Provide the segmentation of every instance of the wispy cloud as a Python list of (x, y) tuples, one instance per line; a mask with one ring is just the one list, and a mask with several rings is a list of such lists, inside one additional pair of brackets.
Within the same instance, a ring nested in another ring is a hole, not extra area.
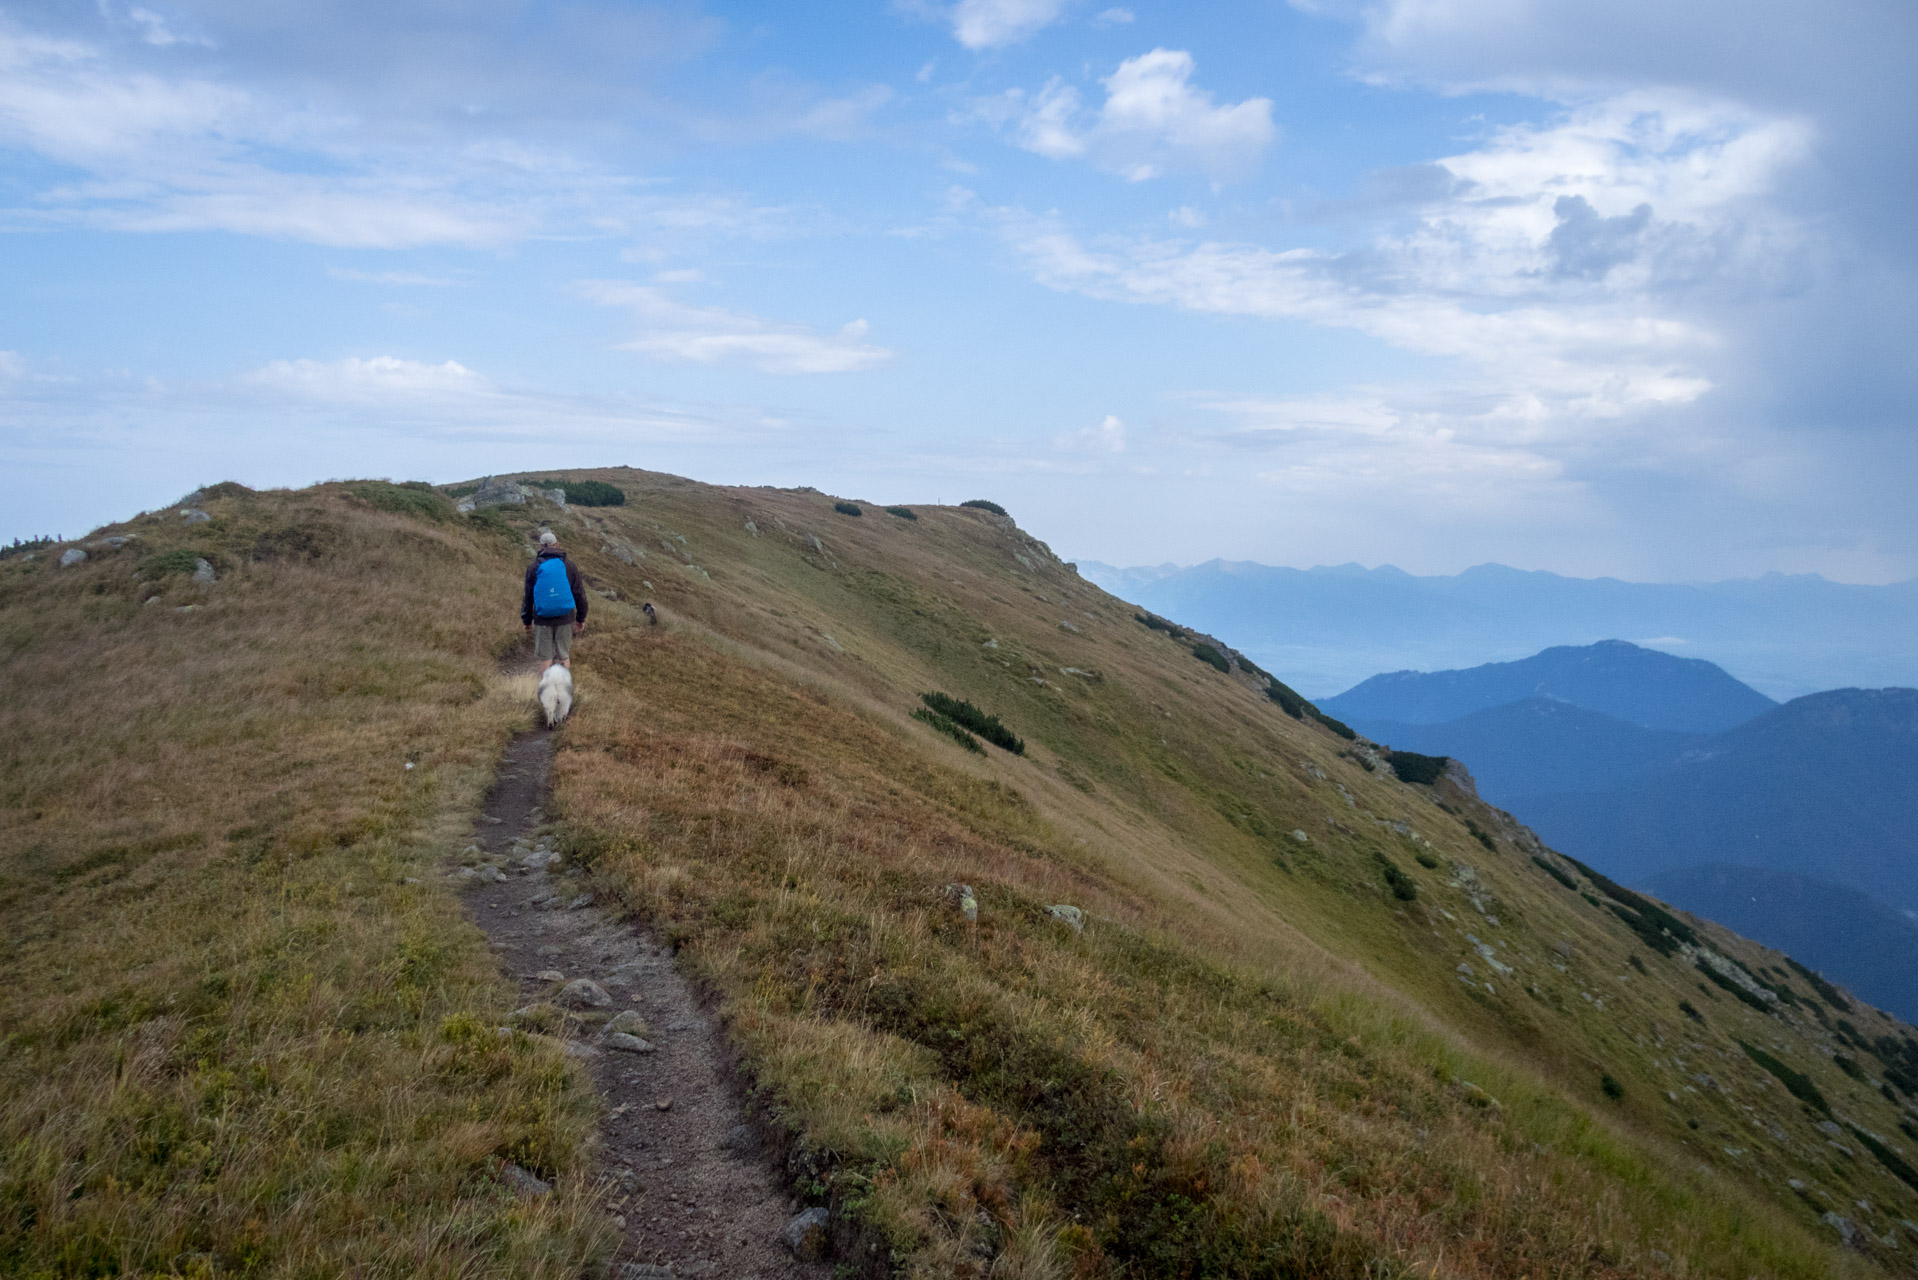
[(960, 0), (945, 12), (955, 38), (966, 48), (976, 50), (996, 48), (1020, 42), (1057, 21), (1065, 8), (1065, 0)]
[(872, 368), (892, 358), (892, 351), (864, 341), (869, 327), (862, 318), (849, 322), (836, 332), (822, 333), (803, 326), (779, 323), (723, 308), (685, 304), (656, 287), (616, 281), (592, 281), (581, 286), (583, 294), (593, 302), (630, 309), (642, 324), (640, 335), (617, 346), (655, 359), (694, 363), (743, 362), (770, 374), (844, 373)]
[(1121, 63), (1115, 72), (1101, 81), (1107, 94), (1101, 107), (1088, 111), (1075, 87), (1055, 79), (1027, 103), (1015, 95), (1017, 140), (1024, 148), (1055, 159), (1085, 158), (1131, 181), (1144, 181), (1171, 171), (1197, 171), (1217, 179), (1244, 175), (1278, 136), (1269, 98), (1252, 98), (1233, 105), (1217, 105), (1210, 94), (1190, 83), (1196, 66), (1189, 52), (1159, 48)]
[(438, 275), (403, 271), (369, 272), (350, 268), (328, 267), (328, 275), (334, 279), (350, 282), (402, 287), (452, 287), (470, 283), (467, 279), (454, 276)]

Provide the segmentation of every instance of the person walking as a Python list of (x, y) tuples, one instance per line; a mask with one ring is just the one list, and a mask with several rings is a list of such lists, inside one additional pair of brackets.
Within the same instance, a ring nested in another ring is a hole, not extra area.
[(534, 642), (535, 657), (541, 660), (541, 673), (557, 662), (570, 671), (571, 638), (583, 632), (587, 621), (588, 603), (581, 576), (558, 544), (557, 537), (550, 530), (541, 532), (539, 553), (525, 575), (521, 620)]

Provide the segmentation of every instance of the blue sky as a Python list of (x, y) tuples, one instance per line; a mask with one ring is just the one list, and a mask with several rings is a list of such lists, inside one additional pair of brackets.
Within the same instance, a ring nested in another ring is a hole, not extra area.
[(1853, 582), (1918, 576), (1914, 445), (1918, 11), (1901, 2), (1318, 0), (1118, 7), (1061, 0), (880, 0), (832, 5), (217, 0), (0, 4), (0, 458), (11, 480), (0, 537), (79, 532), (222, 477), (268, 486), (367, 474), (445, 480), (489, 472), (627, 463), (723, 482), (800, 484), (885, 503), (995, 498), (1064, 554), (1108, 561), (1388, 562), (1431, 573), (1484, 562), (1665, 581), (1812, 570)]

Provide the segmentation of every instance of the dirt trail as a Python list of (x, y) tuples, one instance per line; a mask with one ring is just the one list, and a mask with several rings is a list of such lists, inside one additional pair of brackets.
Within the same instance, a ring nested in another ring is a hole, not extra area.
[[(822, 1280), (824, 1266), (798, 1263), (779, 1238), (801, 1206), (780, 1188), (741, 1110), (721, 1033), (663, 948), (643, 929), (591, 903), (584, 877), (563, 862), (541, 867), (537, 835), (552, 757), (551, 735), (542, 730), (521, 735), (508, 747), (474, 841), (493, 862), (504, 856), (504, 881), (479, 882), (465, 893), (468, 912), (489, 936), (505, 970), (517, 979), (526, 1004), (553, 1000), (565, 979), (590, 978), (612, 996), (612, 1005), (548, 1028), (568, 1038), (568, 1053), (585, 1058), (605, 1102), (600, 1172), (608, 1188), (608, 1206), (625, 1235), (609, 1274), (612, 1280), (707, 1276), (722, 1280)], [(639, 1013), (649, 1051), (631, 1052), (601, 1047), (602, 1022), (628, 1009)]]

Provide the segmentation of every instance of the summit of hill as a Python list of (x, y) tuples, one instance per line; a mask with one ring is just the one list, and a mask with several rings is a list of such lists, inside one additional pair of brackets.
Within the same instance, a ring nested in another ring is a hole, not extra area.
[(1444, 722), (1526, 699), (1547, 698), (1659, 732), (1714, 733), (1743, 723), (1779, 705), (1708, 661), (1680, 657), (1615, 639), (1584, 646), (1557, 646), (1520, 660), (1435, 672), (1401, 671), (1374, 676), (1322, 704), (1339, 717), (1425, 724)]
[[(1457, 763), (1377, 745), (1188, 618), (1130, 606), (1092, 585), (993, 504), (890, 506), (808, 490), (716, 486), (626, 467), (513, 476), (454, 486), (357, 480), (268, 493), (224, 483), (65, 544), (0, 559), (0, 806), (0, 1269), (24, 1274), (596, 1276), (608, 1263), (614, 1206), (594, 1135), (611, 1122), (562, 1019), (540, 1025), (461, 908), (462, 861), (508, 742), (535, 729), (518, 595), (540, 529), (556, 532), (591, 592), (591, 623), (574, 648), (577, 709), (557, 732), (541, 834), (591, 897), (649, 928), (711, 1004), (780, 1178), (827, 1215), (840, 1274), (927, 1277), (1854, 1277), (1908, 1271), (1918, 1236), (1918, 1037), (1797, 961), (1623, 886), (1482, 801)], [(529, 1199), (509, 1168), (552, 1188)]]

